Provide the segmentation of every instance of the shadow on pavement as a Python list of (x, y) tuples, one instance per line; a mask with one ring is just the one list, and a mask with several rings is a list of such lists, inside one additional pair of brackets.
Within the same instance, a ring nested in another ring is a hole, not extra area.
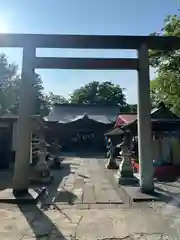
[[(63, 181), (67, 181), (66, 180), (71, 172), (70, 164), (66, 163), (62, 163), (61, 168), (60, 170), (53, 170), (53, 180), (51, 184), (48, 187), (45, 194), (40, 198), (41, 205), (42, 209), (47, 209), (52, 205), (56, 203), (60, 203), (73, 204), (76, 198), (76, 195), (62, 188), (64, 184)], [(60, 185), (61, 183), (61, 187)]]
[(171, 204), (169, 205), (175, 206), (179, 208), (180, 208), (180, 193), (177, 193), (171, 192), (167, 190), (165, 190), (159, 187), (155, 187), (155, 189), (157, 193), (158, 201), (161, 201), (166, 203), (167, 204)]
[(43, 211), (42, 211), (35, 205), (18, 205), (19, 208), (22, 213), (26, 219), (29, 224), (35, 236), (35, 239), (59, 239), (65, 240), (66, 239), (60, 231), (55, 225), (49, 217), (45, 215)]

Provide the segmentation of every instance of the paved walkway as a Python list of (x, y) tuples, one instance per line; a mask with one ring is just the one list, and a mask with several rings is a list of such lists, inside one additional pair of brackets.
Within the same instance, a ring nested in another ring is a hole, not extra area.
[(0, 240), (31, 240), (35, 239), (46, 240), (53, 240), (57, 239), (62, 240), (94, 240), (98, 239), (105, 240), (111, 239), (138, 240), (180, 240), (180, 229), (178, 223), (173, 225), (169, 218), (165, 217), (150, 205), (139, 205), (131, 206), (121, 201), (122, 195), (120, 188), (114, 185), (111, 180), (112, 175), (111, 171), (103, 169), (104, 164), (103, 159), (97, 158), (77, 158), (69, 157), (63, 161), (63, 169), (54, 172), (55, 179), (53, 183), (50, 187), (48, 195), (42, 200), (43, 204), (38, 204), (38, 206), (26, 205), (22, 206), (8, 205), (0, 204)]
[(110, 204), (117, 208), (117, 204), (118, 205), (123, 203), (117, 190), (115, 189), (110, 180), (105, 173), (104, 168), (104, 159), (102, 158), (95, 159), (91, 158), (68, 158), (63, 161), (62, 167), (64, 167), (59, 171), (55, 171), (54, 174), (55, 177), (53, 186), (49, 190), (49, 195), (45, 201), (45, 204), (51, 204), (52, 202), (58, 204), (68, 205), (72, 206), (73, 203), (76, 207), (80, 207), (87, 208), (91, 207), (95, 204)]
[(76, 240), (74, 239), (83, 240), (111, 239), (136, 240), (179, 240), (179, 238), (169, 226), (169, 222), (163, 219), (151, 209), (92, 209), (88, 210), (70, 209), (54, 209), (43, 211), (35, 206), (6, 206), (0, 205), (0, 240), (31, 240), (35, 239), (44, 240)]
[(149, 203), (148, 206), (156, 211), (156, 213), (157, 213), (163, 217), (161, 218), (169, 219), (169, 221), (170, 225), (177, 229), (179, 232), (179, 240), (180, 238), (180, 179), (178, 179), (172, 182), (166, 182), (162, 183), (158, 182), (155, 183), (155, 188), (162, 194), (162, 198), (160, 201), (152, 202)]

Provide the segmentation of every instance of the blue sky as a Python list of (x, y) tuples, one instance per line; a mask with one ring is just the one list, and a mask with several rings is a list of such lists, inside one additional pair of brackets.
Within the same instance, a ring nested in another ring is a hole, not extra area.
[[(19, 33), (35, 33), (58, 34), (93, 34), (116, 35), (147, 35), (152, 32), (160, 30), (163, 25), (164, 17), (168, 14), (172, 14), (177, 13), (177, 9), (180, 8), (180, 4), (178, 0), (0, 0), (0, 32)], [(128, 102), (132, 103), (136, 102), (137, 93), (136, 89), (137, 77), (136, 71), (108, 71), (52, 70), (38, 70), (37, 72), (41, 74), (43, 80), (43, 84), (46, 92), (52, 91), (56, 94), (61, 94), (67, 97), (73, 90), (93, 80), (100, 81), (107, 81), (111, 80), (113, 83), (117, 84), (126, 89), (126, 93)], [(134, 51), (86, 50), (59, 49), (57, 50), (47, 49), (37, 49), (37, 56), (43, 56), (96, 57), (136, 57), (136, 52)], [(10, 62), (16, 62), (21, 68), (21, 49), (0, 49), (7, 54)], [(151, 79), (154, 75), (154, 71), (151, 69)]]

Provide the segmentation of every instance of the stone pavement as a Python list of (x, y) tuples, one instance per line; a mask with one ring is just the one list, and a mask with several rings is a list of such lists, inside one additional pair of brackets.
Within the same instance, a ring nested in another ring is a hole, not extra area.
[(177, 224), (173, 225), (170, 219), (159, 212), (155, 208), (152, 204), (159, 204), (155, 203), (142, 205), (131, 205), (126, 202), (120, 187), (114, 186), (111, 180), (111, 171), (103, 169), (104, 161), (100, 158), (76, 158), (68, 157), (63, 162), (64, 168), (59, 171), (54, 172), (55, 177), (54, 182), (50, 187), (48, 195), (40, 201), (37, 206), (33, 205), (11, 205), (0, 204), (0, 240), (22, 240), (39, 239), (43, 240), (66, 239), (92, 240), (101, 239), (151, 240), (180, 239), (180, 232), (178, 236), (179, 228)]
[(69, 209), (60, 210), (55, 209), (51, 209), (44, 211), (40, 210), (37, 206), (4, 206), (0, 205), (0, 239), (3, 240), (7, 239), (11, 240), (50, 239), (54, 240), (57, 239), (79, 239), (85, 240), (108, 239), (151, 240), (179, 239), (174, 230), (169, 226), (169, 222), (163, 219), (151, 209), (93, 209), (89, 210)]
[(54, 171), (54, 183), (49, 189), (48, 197), (46, 198), (44, 202), (46, 205), (50, 205), (52, 203), (61, 204), (65, 206), (73, 204), (80, 207), (87, 208), (91, 205), (98, 204), (112, 204), (115, 208), (118, 205), (123, 203), (117, 190), (113, 186), (110, 180), (105, 173), (104, 168), (104, 158), (82, 158), (74, 157), (76, 158), (69, 157), (64, 160), (62, 164), (63, 168), (59, 171)]
[(161, 199), (159, 201), (155, 202), (150, 202), (147, 206), (155, 210), (156, 212), (157, 213), (163, 217), (161, 218), (168, 219), (170, 224), (170, 225), (178, 230), (180, 237), (180, 179), (175, 180), (177, 181), (169, 182), (155, 182), (155, 187), (162, 195)]

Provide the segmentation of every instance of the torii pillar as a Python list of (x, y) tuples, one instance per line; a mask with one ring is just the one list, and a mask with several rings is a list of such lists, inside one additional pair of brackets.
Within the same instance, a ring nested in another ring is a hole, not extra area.
[(152, 145), (151, 122), (151, 115), (150, 92), (150, 87), (149, 66), (148, 47), (146, 44), (142, 44), (138, 50), (138, 137), (139, 153), (140, 175), (140, 186), (141, 192), (146, 193), (150, 193), (154, 192), (154, 174), (152, 154)]
[(29, 174), (30, 152), (31, 141), (32, 119), (32, 114), (34, 98), (33, 90), (34, 90), (33, 84), (34, 82), (34, 67), (35, 53), (36, 55), (35, 48), (27, 47), (23, 49), (23, 57), (22, 68), (21, 81), (19, 111), (19, 116), (17, 130), (17, 140), (16, 138), (17, 144), (15, 162), (14, 174), (13, 183), (13, 193), (17, 195), (23, 195), (28, 193), (29, 181)]

